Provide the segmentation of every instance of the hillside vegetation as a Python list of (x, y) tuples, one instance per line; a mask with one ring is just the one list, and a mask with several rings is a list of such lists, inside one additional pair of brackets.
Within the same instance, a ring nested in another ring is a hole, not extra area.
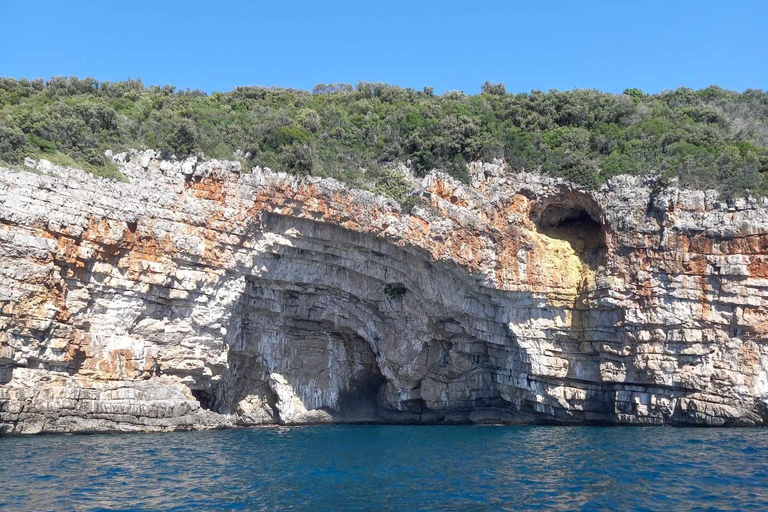
[(418, 176), (438, 168), (466, 182), (468, 161), (503, 158), (513, 170), (539, 171), (595, 188), (615, 174), (660, 174), (663, 183), (677, 177), (683, 186), (698, 188), (716, 187), (726, 195), (765, 194), (768, 190), (768, 93), (756, 89), (738, 93), (713, 87), (696, 91), (684, 88), (652, 95), (631, 88), (619, 95), (590, 90), (557, 91), (508, 94), (502, 84), (485, 83), (478, 96), (454, 92), (434, 96), (431, 87), (420, 91), (375, 83), (317, 85), (312, 91), (241, 86), (230, 92), (209, 94), (170, 87), (146, 87), (138, 80), (113, 83), (73, 78), (30, 81), (0, 78), (0, 160), (15, 165), (28, 156), (82, 166), (98, 175), (118, 177), (120, 173), (103, 156), (105, 149), (160, 148), (181, 156), (202, 152), (207, 157), (245, 159), (247, 165), (260, 165), (295, 173), (335, 177), (352, 185), (379, 190), (397, 197), (405, 193), (404, 179), (389, 169), (393, 163), (409, 162)]

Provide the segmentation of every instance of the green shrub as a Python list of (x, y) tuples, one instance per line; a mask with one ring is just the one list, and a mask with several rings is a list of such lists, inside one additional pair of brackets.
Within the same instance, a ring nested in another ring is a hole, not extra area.
[(25, 157), (66, 158), (96, 173), (113, 173), (112, 165), (102, 156), (105, 149), (160, 148), (182, 157), (198, 151), (217, 158), (233, 158), (235, 149), (249, 154), (248, 163), (301, 174), (315, 174), (338, 178), (352, 185), (375, 188), (404, 202), (409, 197), (392, 177), (376, 170), (394, 163), (410, 161), (417, 177), (437, 168), (465, 182), (469, 180), (466, 163), (478, 159), (504, 158), (513, 171), (537, 171), (567, 178), (591, 188), (618, 174), (656, 174), (692, 187), (718, 187), (726, 195), (764, 194), (768, 189), (768, 94), (757, 89), (738, 93), (712, 87), (698, 91), (684, 88), (652, 95), (631, 88), (618, 95), (591, 90), (555, 91), (508, 94), (502, 84), (483, 83), (481, 94), (469, 96), (455, 91), (436, 96), (429, 86), (420, 91), (378, 83), (361, 82), (355, 87), (345, 84), (319, 84), (311, 92), (277, 88), (240, 87), (230, 92), (209, 94), (166, 86), (145, 87), (138, 79), (115, 83), (73, 78), (29, 81), (0, 78), (0, 160), (17, 163)]
[(409, 192), (410, 186), (406, 178), (398, 172), (393, 170), (385, 170), (376, 176), (376, 184), (371, 191), (391, 197), (402, 203), (407, 199)]
[(23, 158), (23, 150), (26, 144), (26, 139), (23, 132), (18, 128), (14, 126), (9, 126), (0, 120), (0, 160), (13, 164), (20, 162)]
[(190, 119), (182, 119), (176, 123), (172, 131), (166, 139), (166, 148), (178, 156), (183, 157), (192, 153), (197, 148), (197, 143), (196, 126)]
[(491, 83), (487, 81), (482, 84), (481, 89), (482, 92), (488, 94), (502, 96), (506, 94), (505, 84), (501, 83)]

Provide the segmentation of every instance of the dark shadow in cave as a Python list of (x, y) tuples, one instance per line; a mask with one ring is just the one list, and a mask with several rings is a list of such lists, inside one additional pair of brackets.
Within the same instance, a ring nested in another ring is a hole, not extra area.
[(0, 366), (0, 385), (4, 385), (9, 383), (12, 379), (13, 375), (13, 366)]
[(215, 397), (209, 390), (199, 389), (190, 389), (193, 396), (199, 403), (201, 408), (205, 410), (211, 410), (215, 411)]
[(547, 236), (569, 242), (584, 263), (594, 270), (605, 264), (607, 249), (604, 228), (587, 209), (576, 201), (567, 199), (560, 203), (550, 203), (533, 211), (531, 217), (541, 233)]

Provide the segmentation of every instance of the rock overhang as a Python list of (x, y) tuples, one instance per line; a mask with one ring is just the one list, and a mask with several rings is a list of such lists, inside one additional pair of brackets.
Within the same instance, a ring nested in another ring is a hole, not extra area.
[(130, 183), (97, 180), (80, 171), (44, 165), (44, 173), (3, 172), (0, 232), (7, 278), (3, 293), (0, 400), (2, 429), (13, 432), (93, 430), (161, 430), (275, 422), (292, 423), (325, 421), (502, 422), (537, 421), (630, 423), (761, 424), (766, 392), (765, 305), (766, 209), (760, 202), (719, 203), (706, 193), (673, 190), (658, 193), (649, 181), (621, 176), (595, 192), (537, 175), (508, 175), (500, 164), (472, 163), (469, 187), (436, 172), (423, 178), (418, 192), (424, 202), (407, 215), (394, 201), (368, 192), (349, 190), (335, 180), (301, 179), (262, 168), (245, 174), (238, 163), (167, 159), (155, 152), (131, 152), (114, 156)]

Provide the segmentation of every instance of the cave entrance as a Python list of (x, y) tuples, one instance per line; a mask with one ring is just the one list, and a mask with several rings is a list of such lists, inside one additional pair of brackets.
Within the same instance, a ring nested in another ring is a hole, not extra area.
[(209, 390), (205, 389), (191, 389), (191, 393), (195, 399), (199, 402), (201, 409), (208, 410), (215, 410), (215, 397), (213, 393)]
[(548, 202), (532, 211), (531, 217), (539, 232), (549, 237), (568, 242), (580, 258), (590, 269), (595, 270), (600, 266), (604, 265), (607, 251), (605, 232), (602, 224), (597, 220), (596, 205), (587, 204), (574, 198), (566, 198), (559, 202)]
[(367, 316), (364, 304), (343, 292), (319, 285), (247, 278), (245, 289), (235, 308), (230, 333), (227, 369), (222, 377), (222, 411), (238, 414), (238, 421), (244, 424), (255, 424), (263, 422), (298, 423), (312, 423), (332, 420), (338, 422), (369, 422), (378, 420), (378, 403), (379, 389), (385, 380), (380, 371), (373, 348), (364, 336), (365, 326), (358, 318)]

